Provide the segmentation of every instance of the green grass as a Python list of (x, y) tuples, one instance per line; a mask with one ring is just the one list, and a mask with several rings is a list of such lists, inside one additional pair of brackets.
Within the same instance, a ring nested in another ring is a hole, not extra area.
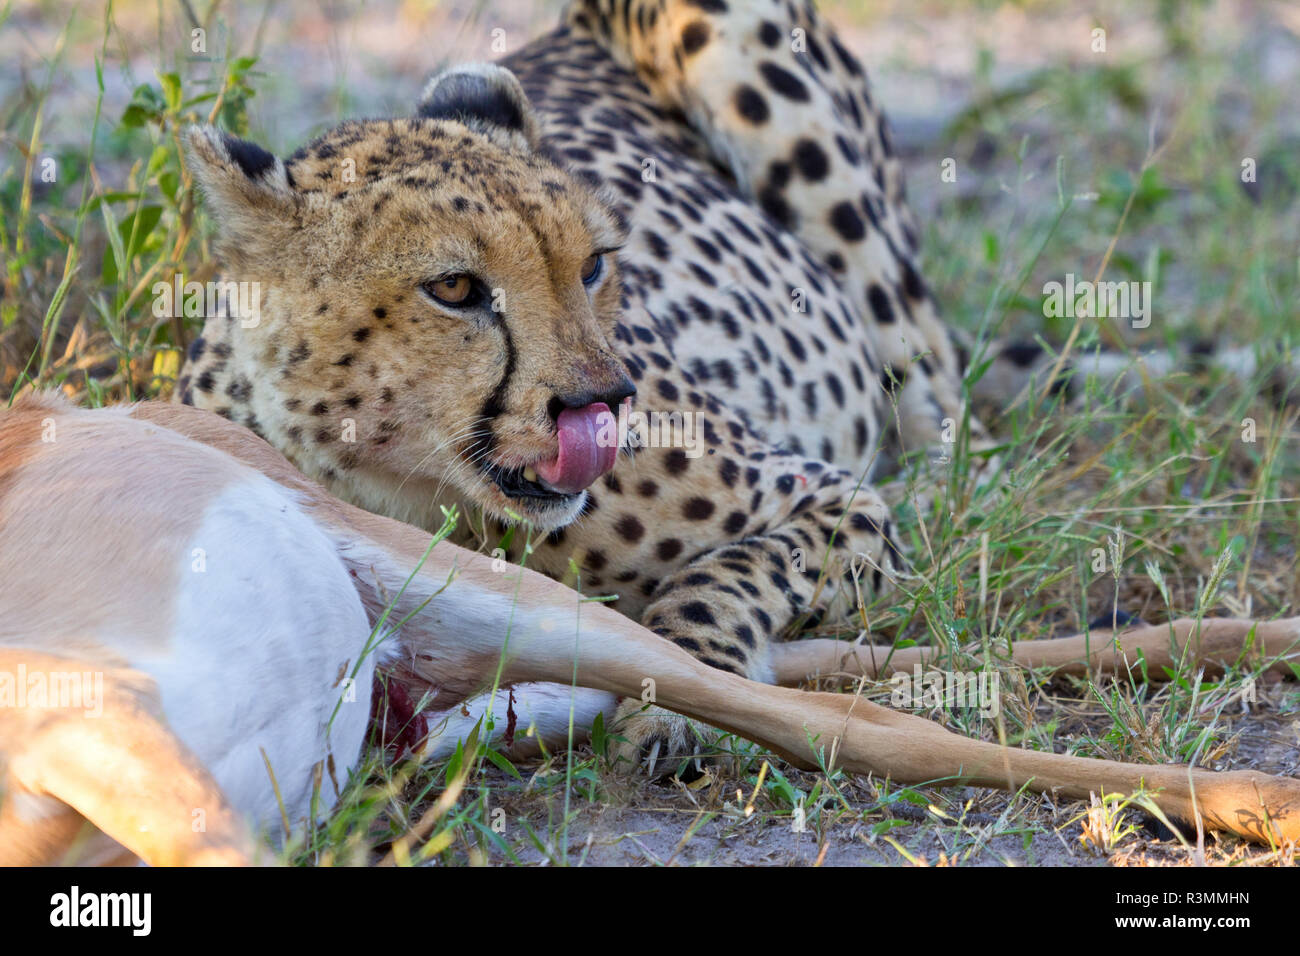
[[(961, 733), (1030, 748), (1127, 760), (1240, 767), (1258, 756), (1240, 700), (1253, 686), (1263, 718), (1294, 721), (1300, 702), (1294, 683), (1272, 686), (1259, 679), (1263, 662), (1244, 662), (1212, 682), (1188, 662), (1158, 682), (1049, 680), (1005, 666), (999, 653), (1007, 641), (1072, 633), (1115, 606), (1151, 621), (1217, 612), (1264, 617), (1297, 612), (1295, 541), (1300, 527), (1300, 471), (1295, 414), (1270, 401), (1262, 385), (1214, 373), (1177, 378), (1125, 397), (1092, 383), (1077, 409), (1033, 397), (990, 419), (1002, 443), (999, 480), (977, 486), (959, 449), (942, 506), (901, 507), (897, 529), (912, 561), (889, 591), (862, 608), (876, 639), (942, 647), (945, 668), (996, 672), (1001, 690), (999, 716), (939, 704), (926, 715)], [(993, 53), (982, 55), (969, 104), (914, 162), (909, 188), (926, 224), (926, 273), (948, 320), (978, 338), (1010, 333), (1081, 351), (1096, 343), (1167, 350), (1205, 337), (1258, 346), (1266, 358), (1297, 342), (1300, 130), (1288, 127), (1293, 88), (1270, 82), (1252, 48), (1217, 44), (1201, 4), (1157, 4), (1136, 16), (1159, 30), (1158, 51), (1105, 59), (1084, 69), (1049, 64), (1006, 86), (992, 81)], [(578, 864), (631, 847), (648, 865), (731, 857), (726, 847), (802, 826), (808, 845), (883, 862), (1040, 862), (1045, 852), (1176, 863), (1203, 851), (1149, 839), (1122, 800), (1057, 807), (1036, 797), (850, 778), (834, 767), (800, 773), (734, 737), (719, 742), (731, 759), (693, 786), (653, 787), (609, 766), (604, 728), (594, 744), (515, 765), (476, 738), (447, 764), (394, 763), (374, 748), (341, 787), (339, 808), (290, 840), (284, 858), (299, 864), (515, 862)], [(0, 361), (8, 398), (29, 387), (60, 388), (87, 405), (168, 396), (197, 321), (152, 316), (150, 288), (178, 272), (199, 280), (213, 273), (207, 229), (178, 140), (185, 124), (213, 120), (244, 133), (253, 98), (274, 70), (250, 40), (196, 61), (157, 45), (155, 75), (134, 81), (129, 101), (109, 103), (105, 71), (125, 42), (110, 3), (97, 24), (74, 16), (25, 87), (0, 90), (0, 260)], [(1039, 289), (1066, 273), (1155, 282), (1157, 313), (1144, 332), (1043, 318)], [(97, 96), (84, 106), (85, 143), (62, 147), (43, 138), (74, 48), (95, 51)], [(679, 836), (658, 850), (620, 823), (603, 832), (600, 815), (611, 805)], [(1208, 852), (1218, 862), (1289, 862), (1292, 856), (1223, 840)], [(937, 171), (942, 156), (958, 157), (959, 183), (942, 184)], [(1241, 183), (1242, 158), (1256, 159), (1259, 183)], [(863, 696), (887, 703), (889, 684), (868, 684)], [(1246, 417), (1257, 422), (1258, 441), (1240, 440)], [(55, 182), (40, 179), (46, 158), (55, 160)], [(848, 22), (869, 16), (849, 4)], [(1029, 4), (1047, 16), (1060, 5)]]

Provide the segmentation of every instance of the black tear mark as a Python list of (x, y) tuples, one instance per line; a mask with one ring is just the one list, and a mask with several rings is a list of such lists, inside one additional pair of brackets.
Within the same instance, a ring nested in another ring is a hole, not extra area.
[(491, 424), (504, 410), (504, 397), (514, 373), (516, 364), (516, 351), (513, 340), (503, 314), (498, 326), (504, 339), (506, 354), (505, 368), (501, 378), (491, 394), (484, 403), (480, 413), (481, 419), (487, 423), (487, 434), (481, 441), (479, 449), (484, 457), (495, 447), (496, 437)]

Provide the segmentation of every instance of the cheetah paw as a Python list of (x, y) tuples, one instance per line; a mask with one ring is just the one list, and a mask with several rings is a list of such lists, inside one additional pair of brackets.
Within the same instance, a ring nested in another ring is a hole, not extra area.
[(688, 784), (704, 775), (706, 765), (718, 763), (729, 756), (717, 740), (723, 733), (657, 706), (646, 704), (639, 700), (628, 698), (619, 703), (609, 751), (611, 763), (619, 770), (629, 773), (645, 772), (651, 778), (677, 777)]

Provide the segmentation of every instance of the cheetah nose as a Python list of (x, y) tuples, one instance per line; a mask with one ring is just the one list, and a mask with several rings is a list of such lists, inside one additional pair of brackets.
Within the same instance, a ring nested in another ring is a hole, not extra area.
[(603, 402), (611, 408), (617, 408), (619, 404), (630, 400), (635, 397), (637, 390), (635, 384), (627, 377), (623, 376), (617, 386), (594, 398), (594, 402)]
[(621, 403), (636, 396), (636, 385), (624, 374), (611, 386), (564, 393), (555, 392), (549, 404), (548, 410), (552, 419), (558, 420), (559, 415), (566, 409), (577, 409), (598, 403), (602, 403), (613, 410)]
[(554, 458), (536, 462), (533, 466), (540, 480), (550, 489), (565, 494), (577, 494), (614, 467), (618, 448), (618, 426), (616, 418), (604, 402), (593, 402), (579, 408), (567, 408), (557, 416), (558, 451)]

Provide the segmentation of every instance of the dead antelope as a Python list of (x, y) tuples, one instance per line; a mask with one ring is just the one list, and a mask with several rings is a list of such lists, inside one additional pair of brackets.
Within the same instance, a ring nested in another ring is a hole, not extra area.
[[(1092, 792), (1148, 792), (1167, 815), (1266, 843), (1300, 839), (1300, 781), (1248, 771), (1217, 773), (1180, 766), (1144, 766), (1006, 748), (953, 735), (936, 724), (844, 694), (809, 692), (757, 683), (707, 666), (623, 616), (542, 575), (516, 567), (494, 574), (491, 558), (431, 539), (424, 531), (359, 509), (327, 495), (254, 434), (209, 413), (159, 403), (81, 411), (54, 397), (33, 395), (0, 417), (0, 864), (60, 862), (79, 836), (80, 862), (121, 862), (138, 858), (155, 865), (247, 863), (263, 856), (253, 832), (280, 829), (280, 798), (291, 821), (308, 814), (319, 763), (332, 757), (340, 771), (357, 761), (368, 727), (375, 669), (389, 669), (446, 710), (489, 685), (504, 657), (503, 681), (585, 687), (578, 711), (602, 709), (613, 695), (639, 696), (644, 676), (654, 677), (660, 705), (765, 745), (799, 766), (815, 763), (808, 741), (848, 770), (914, 784), (940, 780), (1085, 798)], [(1189, 650), (1210, 668), (1237, 661), (1252, 634), (1255, 649), (1280, 669), (1296, 657), (1300, 618), (1275, 621), (1211, 620), (1143, 628), (1113, 639), (1108, 633), (1016, 645), (1016, 663), (1063, 672), (1113, 672), (1142, 652), (1153, 671)], [(778, 647), (774, 665), (779, 683), (797, 683), (818, 672), (878, 677), (889, 650), (814, 639)], [(427, 602), (392, 638), (366, 654), (373, 621), (388, 606), (397, 621)], [(931, 652), (915, 647), (890, 656), (889, 669), (906, 671)], [(540, 732), (562, 742), (563, 720), (550, 729), (539, 716)], [(537, 700), (569, 704), (567, 688), (549, 697), (542, 686)]]

